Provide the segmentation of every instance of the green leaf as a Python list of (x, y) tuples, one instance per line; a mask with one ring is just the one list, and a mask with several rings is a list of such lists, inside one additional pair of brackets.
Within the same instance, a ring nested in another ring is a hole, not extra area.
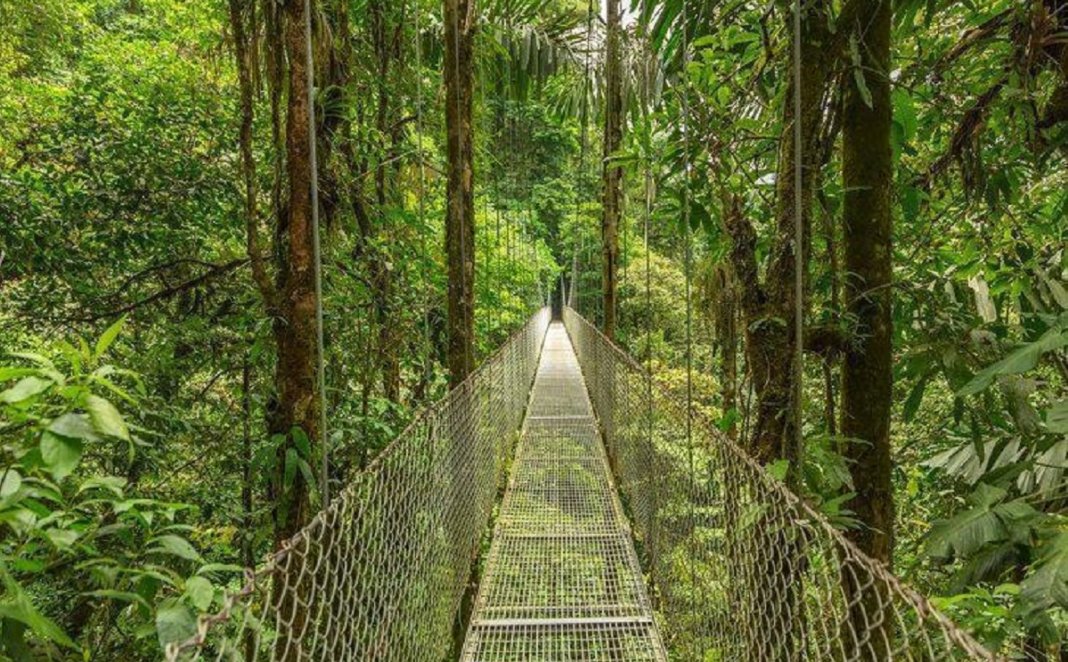
[(291, 430), (291, 436), (295, 446), (299, 452), (301, 458), (307, 458), (311, 456), (310, 443), (307, 433), (300, 426), (294, 426)]
[(85, 405), (90, 417), (92, 424), (96, 431), (106, 436), (115, 437), (126, 441), (130, 440), (129, 430), (122, 416), (114, 406), (104, 398), (94, 395), (90, 395), (86, 397)]
[(920, 378), (910, 391), (908, 396), (904, 403), (902, 415), (905, 422), (911, 422), (915, 416), (921, 403), (927, 385), (932, 375), (930, 373)]
[(1068, 532), (1061, 532), (1041, 546), (1040, 556), (1034, 566), (1034, 572), (1023, 581), (1020, 586), (1021, 597), (1026, 611), (1033, 612), (1045, 611), (1055, 606), (1068, 610)]
[(209, 563), (204, 565), (197, 570), (197, 574), (209, 574), (222, 572), (227, 573), (243, 573), (245, 569), (242, 565), (219, 563)]
[(1046, 413), (1045, 422), (1047, 430), (1053, 433), (1068, 434), (1068, 399), (1063, 399), (1053, 403)]
[(784, 481), (787, 475), (789, 468), (789, 461), (785, 459), (780, 459), (767, 465), (767, 472), (779, 481)]
[(32, 397), (42, 393), (52, 386), (52, 381), (34, 376), (30, 376), (22, 379), (10, 388), (0, 393), (0, 402), (11, 404), (19, 403)]
[(85, 595), (130, 603), (136, 603), (146, 608), (150, 608), (148, 602), (139, 594), (130, 592), (106, 589), (97, 590), (86, 592)]
[(46, 430), (41, 437), (40, 448), (42, 458), (51, 471), (54, 480), (61, 481), (71, 473), (77, 467), (83, 452), (83, 442), (78, 438), (62, 436)]
[(1028, 520), (1037, 512), (1022, 499), (1001, 503), (1007, 496), (1006, 490), (981, 482), (969, 498), (969, 507), (958, 513), (948, 520), (940, 520), (934, 523), (927, 539), (927, 551), (930, 556), (944, 559), (954, 557), (965, 558), (974, 554), (988, 544), (1008, 540), (1013, 537), (1013, 532), (1021, 522)]
[(0, 575), (2, 575), (5, 590), (3, 595), (0, 599), (0, 619), (7, 618), (21, 622), (27, 626), (40, 637), (66, 647), (77, 650), (77, 646), (58, 625), (37, 611), (31, 600), (19, 584), (10, 577), (4, 568), (0, 565)]
[(185, 641), (196, 633), (196, 619), (190, 610), (185, 606), (179, 603), (172, 603), (160, 608), (156, 615), (156, 630), (161, 647), (165, 647), (169, 644)]
[(123, 495), (123, 489), (128, 481), (124, 478), (112, 476), (94, 476), (84, 481), (80, 486), (78, 490), (78, 494), (94, 489), (104, 489), (120, 499)]
[(7, 367), (0, 367), (0, 382), (5, 382), (11, 379), (19, 378), (39, 374), (38, 369), (29, 368)]
[(69, 549), (77, 540), (79, 536), (78, 532), (70, 529), (56, 528), (52, 528), (45, 531), (45, 535), (49, 540), (57, 549), (64, 550)]
[(22, 478), (18, 470), (13, 467), (8, 467), (0, 472), (0, 498), (6, 498), (14, 494), (20, 489), (22, 482)]
[(147, 550), (151, 553), (165, 553), (173, 555), (186, 560), (197, 561), (201, 559), (200, 555), (194, 547), (186, 539), (176, 535), (168, 534), (151, 539), (149, 542), (158, 546)]
[(287, 492), (292, 488), (293, 482), (297, 468), (300, 459), (295, 448), (290, 448), (286, 450), (285, 460), (283, 482), (283, 487)]
[(48, 370), (55, 370), (55, 365), (51, 360), (41, 354), (29, 352), (12, 352), (11, 356), (24, 359), (34, 363)]
[(1006, 375), (1019, 374), (1034, 368), (1043, 354), (1059, 349), (1068, 344), (1068, 332), (1060, 328), (1054, 328), (1049, 331), (1038, 340), (1020, 347), (1001, 360), (989, 366), (981, 371), (958, 391), (956, 395), (961, 397), (977, 393), (988, 387), (997, 377)]
[(91, 422), (85, 414), (67, 413), (53, 420), (48, 426), (47, 431), (57, 435), (71, 439), (77, 439), (87, 441), (95, 441), (99, 439), (94, 431)]
[(906, 89), (898, 87), (894, 89), (892, 93), (892, 101), (894, 122), (898, 123), (902, 128), (903, 135), (906, 140), (913, 138), (916, 133), (918, 125), (918, 118), (912, 98)]
[(193, 576), (186, 581), (185, 590), (185, 595), (196, 609), (202, 612), (207, 610), (211, 605), (214, 598), (215, 591), (211, 582), (206, 578), (199, 576)]
[(108, 328), (104, 332), (97, 341), (93, 355), (94, 360), (98, 360), (110, 347), (121, 331), (127, 318), (126, 316), (123, 316)]
[(851, 35), (850, 40), (850, 53), (852, 61), (852, 65), (853, 77), (859, 94), (864, 102), (869, 108), (873, 108), (873, 100), (871, 92), (867, 85), (862, 66), (859, 46), (855, 35)]

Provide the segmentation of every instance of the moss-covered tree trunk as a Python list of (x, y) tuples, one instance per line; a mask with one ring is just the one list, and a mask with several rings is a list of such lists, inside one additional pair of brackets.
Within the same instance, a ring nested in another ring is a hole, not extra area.
[[(891, 19), (891, 4), (885, 0), (860, 1), (855, 23), (850, 27), (859, 46), (861, 74), (845, 78), (843, 122), (844, 258), (846, 274), (845, 295), (848, 311), (858, 326), (857, 338), (847, 349), (842, 370), (841, 434), (852, 441), (847, 449), (856, 495), (849, 506), (865, 527), (851, 531), (849, 536), (866, 554), (890, 564), (893, 540), (893, 508), (891, 478), (890, 420), (892, 391), (891, 300), (892, 267), (890, 186), (892, 181), (891, 142), (891, 107), (889, 72)], [(854, 627), (875, 627), (875, 613), (886, 602), (877, 589), (867, 589), (853, 614)], [(872, 632), (873, 650), (867, 653), (884, 660), (890, 655), (885, 646), (886, 637)], [(882, 628), (888, 627), (891, 619), (884, 619)]]
[[(762, 282), (758, 272), (755, 232), (736, 199), (729, 201), (725, 216), (727, 228), (733, 239), (731, 259), (738, 282), (745, 340), (746, 361), (756, 396), (755, 420), (747, 446), (750, 452), (764, 464), (784, 457), (796, 465), (797, 453), (791, 404), (794, 396), (794, 371), (783, 368), (792, 364), (795, 351), (794, 299), (795, 259), (808, 260), (807, 240), (803, 253), (794, 246), (795, 206), (794, 160), (800, 158), (803, 171), (801, 197), (802, 205), (801, 222), (808, 238), (814, 194), (813, 187), (816, 174), (824, 165), (818, 148), (822, 135), (830, 74), (835, 61), (834, 37), (828, 22), (828, 3), (821, 1), (806, 4), (802, 22), (801, 89), (797, 91), (791, 74), (783, 104), (774, 215), (775, 225), (769, 266)], [(801, 121), (802, 155), (795, 155), (793, 136), (794, 121)], [(793, 99), (800, 92), (802, 116), (795, 119)], [(789, 18), (791, 10), (788, 2), (782, 2), (782, 16)], [(794, 64), (790, 57), (786, 71)]]
[(454, 386), (466, 379), (474, 367), (474, 220), (472, 113), (473, 99), (473, 46), (476, 16), (474, 0), (444, 0), (446, 109), (448, 170), (447, 187), (446, 249), (448, 268), (448, 363), (450, 383)]

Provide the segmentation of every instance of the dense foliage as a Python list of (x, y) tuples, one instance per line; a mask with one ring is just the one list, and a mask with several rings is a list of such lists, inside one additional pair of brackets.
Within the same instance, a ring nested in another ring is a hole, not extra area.
[[(0, 659), (153, 659), (161, 644), (190, 636), (197, 613), (214, 609), (285, 528), (276, 506), (294, 484), (305, 485), (314, 508), (321, 450), (328, 447), (335, 491), (447, 387), (446, 127), (442, 3), (429, 0), (317, 0), (315, 15), (328, 432), (324, 442), (276, 426), (277, 316), (254, 274), (249, 232), (264, 236), (266, 264), (284, 267), (285, 89), (268, 7), (287, 3), (207, 0), (44, 0), (0, 3), (0, 596)], [(1022, 658), (1059, 659), (1068, 631), (1068, 5), (1062, 0), (900, 0), (894, 4), (891, 57), (893, 269), (893, 403), (891, 429), (895, 569), (991, 647)], [(732, 260), (740, 217), (753, 229), (753, 263), (766, 281), (781, 249), (776, 205), (790, 76), (789, 2), (631, 0), (622, 22), (623, 143), (607, 160), (623, 169), (616, 337), (672, 388), (684, 391), (690, 362), (695, 403), (718, 419), (725, 434), (745, 442), (758, 424), (745, 338), (761, 329), (746, 324), (739, 301), (748, 285)], [(605, 21), (585, 0), (481, 0), (477, 6), (474, 118), (475, 353), (484, 358), (556, 291), (591, 319), (603, 320), (601, 194)], [(806, 148), (812, 206), (805, 263), (809, 336), (830, 340), (806, 354), (799, 488), (847, 530), (866, 526), (851, 512), (850, 440), (840, 433), (843, 357), (865, 341), (848, 299), (851, 273), (844, 267), (842, 113), (848, 95), (870, 99), (875, 73), (862, 67), (865, 43), (846, 39), (842, 63), (830, 64), (814, 142)], [(238, 44), (247, 46), (251, 163), (242, 157), (242, 81)], [(820, 0), (819, 11), (837, 19), (851, 2)], [(788, 324), (772, 315), (755, 326)]]

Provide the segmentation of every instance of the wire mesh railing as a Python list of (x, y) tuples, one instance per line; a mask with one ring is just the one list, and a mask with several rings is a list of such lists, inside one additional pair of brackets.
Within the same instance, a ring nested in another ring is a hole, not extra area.
[(166, 649), (166, 659), (317, 661), (395, 660), (399, 662), (445, 659), (452, 645), (453, 627), (525, 409), (551, 313), (543, 308), (470, 378), (424, 412), (333, 500), (331, 504), (246, 579), (245, 587), (226, 596), (223, 611), (200, 619), (195, 637)]
[(564, 320), (582, 366), (594, 409), (600, 421), (609, 459), (628, 509), (643, 566), (649, 578), (651, 595), (672, 660), (752, 660), (761, 662), (807, 660), (993, 660), (993, 656), (916, 592), (899, 581), (882, 565), (863, 554), (838, 530), (696, 412), (650, 381), (649, 373), (574, 311), (565, 307)]

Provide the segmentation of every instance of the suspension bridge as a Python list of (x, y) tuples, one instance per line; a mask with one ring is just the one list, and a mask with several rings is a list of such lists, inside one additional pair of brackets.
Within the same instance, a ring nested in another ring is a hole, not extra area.
[(885, 660), (994, 660), (993, 656), (922, 597), (852, 545), (841, 532), (690, 407), (656, 385), (645, 370), (569, 307), (557, 321), (543, 308), (466, 381), (424, 412), (323, 511), (226, 597), (223, 610), (200, 619), (195, 637), (166, 649), (167, 660), (354, 660), (518, 662)]

